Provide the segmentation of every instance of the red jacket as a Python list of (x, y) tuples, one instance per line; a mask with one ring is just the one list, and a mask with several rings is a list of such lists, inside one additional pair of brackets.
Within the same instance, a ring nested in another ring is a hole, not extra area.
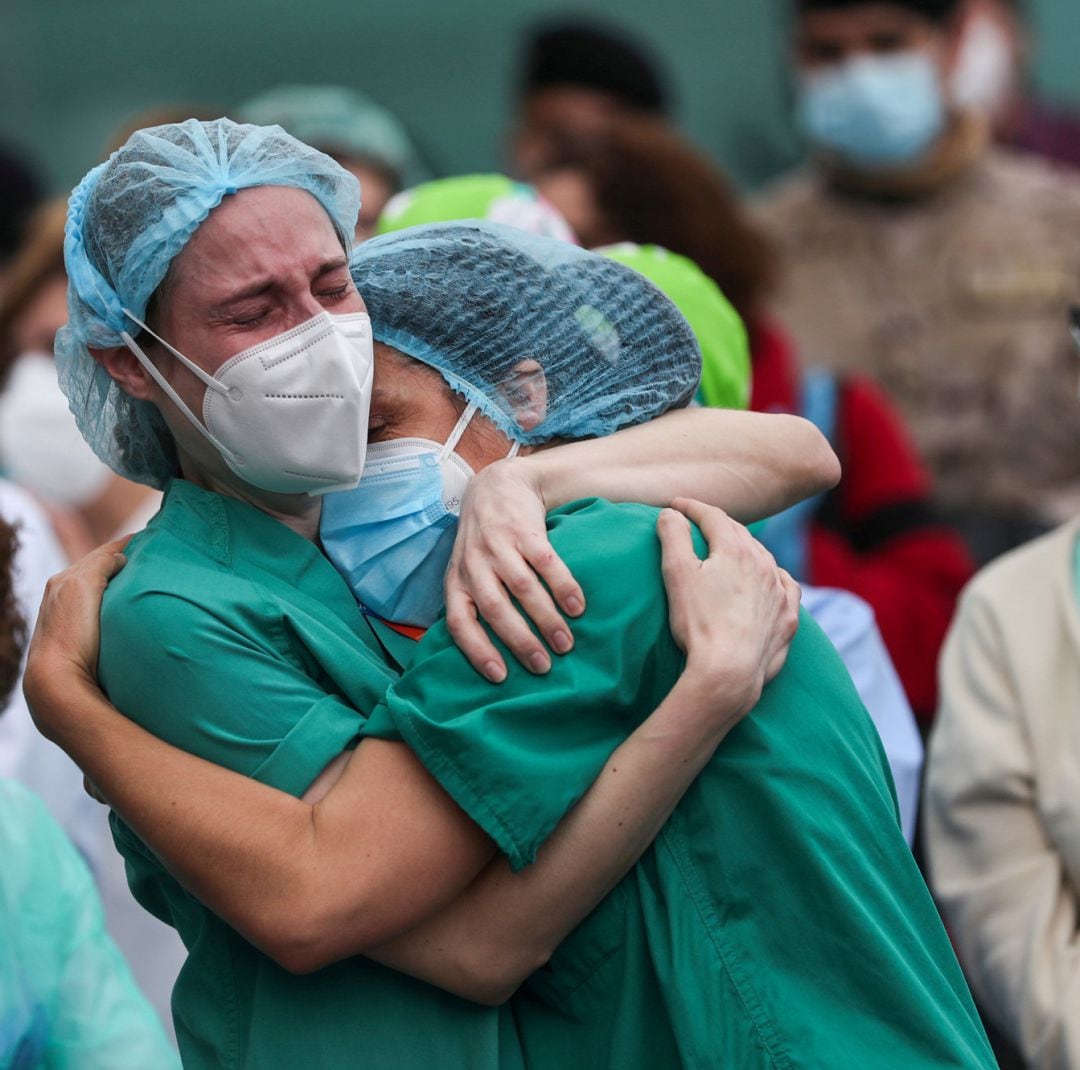
[[(935, 517), (930, 500), (930, 480), (899, 416), (884, 394), (871, 381), (853, 376), (837, 383), (835, 419), (831, 440), (844, 469), (840, 484), (820, 500), (807, 527), (806, 574), (795, 578), (811, 584), (845, 589), (863, 598), (874, 609), (880, 629), (916, 715), (925, 726), (932, 720), (937, 700), (937, 660), (962, 587), (974, 572), (974, 564), (960, 535)], [(758, 412), (801, 412), (801, 391), (791, 342), (772, 324), (757, 323), (750, 329), (753, 369), (751, 407)]]

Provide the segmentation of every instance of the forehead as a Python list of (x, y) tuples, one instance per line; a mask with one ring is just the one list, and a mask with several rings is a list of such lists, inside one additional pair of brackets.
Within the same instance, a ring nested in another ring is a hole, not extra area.
[(542, 125), (566, 126), (571, 128), (588, 127), (605, 122), (623, 110), (617, 97), (602, 90), (585, 87), (556, 85), (534, 90), (524, 99), (524, 114), (527, 122)]
[(804, 39), (822, 39), (853, 44), (884, 34), (930, 34), (941, 31), (938, 24), (914, 11), (899, 4), (885, 3), (866, 3), (835, 9), (813, 10), (802, 13), (797, 22), (797, 35)]
[(173, 262), (171, 273), (174, 287), (194, 288), (211, 297), (218, 290), (230, 291), (245, 279), (265, 276), (279, 279), (302, 274), (342, 253), (342, 243), (326, 211), (312, 194), (295, 188), (266, 186), (242, 190), (226, 197), (198, 228)]
[(412, 394), (424, 383), (436, 382), (446, 385), (440, 373), (435, 369), (382, 342), (374, 341), (373, 348), (375, 361), (374, 370), (374, 389), (376, 394), (387, 396), (400, 394)]

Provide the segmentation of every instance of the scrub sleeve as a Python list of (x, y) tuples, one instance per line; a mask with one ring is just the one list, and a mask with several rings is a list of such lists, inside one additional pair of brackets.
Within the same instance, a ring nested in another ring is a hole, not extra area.
[[(512, 1005), (530, 1066), (692, 1066), (876, 1068), (993, 1067), (993, 1059), (942, 926), (900, 831), (895, 798), (881, 744), (834, 649), (805, 613), (783, 671), (766, 689), (756, 710), (732, 731), (639, 864), (516, 996)], [(439, 623), (424, 637), (409, 668), (368, 723), (368, 734), (400, 733), (445, 788), (518, 868), (531, 862), (552, 829), (594, 781), (611, 752), (673, 686), (684, 662), (669, 632), (654, 509), (592, 500), (569, 505), (548, 518), (552, 544), (585, 589), (588, 611), (574, 623), (575, 649), (541, 678), (527, 673), (508, 657), (509, 679), (491, 686), (472, 670)]]
[[(162, 511), (127, 548), (128, 564), (109, 586), (103, 607), (99, 677), (111, 699), (125, 714), (172, 744), (297, 796), (302, 793), (331, 759), (360, 740), (366, 717), (394, 676), (345, 583), (313, 544), (254, 508), (176, 480), (168, 489)], [(145, 845), (113, 814), (114, 837), (126, 859), (131, 888), (143, 906), (178, 929), (189, 953), (173, 994), (174, 1019), (185, 1069), (365, 1066), (375, 1070), (438, 1066), (515, 1069), (522, 1065), (512, 1021), (496, 1009), (477, 1006), (358, 956), (301, 978), (279, 968), (182, 889)]]

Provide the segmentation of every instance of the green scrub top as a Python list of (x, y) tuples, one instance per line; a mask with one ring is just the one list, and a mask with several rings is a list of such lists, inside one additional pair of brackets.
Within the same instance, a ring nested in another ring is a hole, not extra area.
[[(364, 734), (365, 714), (380, 700), (394, 675), (344, 581), (313, 544), (255, 508), (177, 480), (168, 488), (162, 510), (126, 550), (129, 562), (105, 592), (99, 676), (112, 701), (131, 718), (170, 743), (295, 795), (301, 795), (328, 762)], [(114, 814), (113, 827), (135, 897), (149, 910), (177, 928), (190, 953), (173, 992), (173, 1011), (184, 1067), (300, 1068), (521, 1067), (520, 1053), (510, 1015), (463, 1000), (359, 957), (306, 976), (291, 975), (266, 957), (184, 891), (136, 836)]]
[[(638, 865), (517, 994), (511, 1004), (529, 1067), (692, 1068), (819, 1067), (840, 1070), (994, 1067), (993, 1057), (936, 910), (902, 836), (888, 768), (879, 740), (835, 649), (804, 613), (784, 669), (766, 689), (756, 709), (731, 732)], [(685, 663), (669, 632), (654, 509), (588, 500), (558, 511), (548, 520), (552, 543), (585, 590), (589, 610), (574, 625), (576, 645), (544, 678), (527, 674), (508, 657), (508, 681), (491, 686), (473, 672), (439, 623), (417, 646), (408, 670), (369, 721), (368, 735), (403, 736), (433, 774), (518, 868), (531, 862), (544, 839), (596, 778), (612, 750), (668, 693)]]

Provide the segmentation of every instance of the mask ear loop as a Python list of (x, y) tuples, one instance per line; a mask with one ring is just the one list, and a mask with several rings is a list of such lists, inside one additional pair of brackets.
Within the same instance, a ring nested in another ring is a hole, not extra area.
[[(478, 403), (470, 403), (463, 412), (439, 454), (439, 462), (444, 461), (453, 452), (472, 418), (478, 410)], [(515, 457), (518, 453), (521, 445), (520, 441), (514, 440), (506, 456), (507, 459)]]
[(472, 418), (478, 410), (478, 405), (472, 401), (464, 410), (441, 450), (438, 458), (440, 462), (446, 460), (456, 447)]
[[(124, 331), (119, 333), (125, 345), (155, 382), (193, 425), (223, 457), (231, 458), (239, 464), (243, 460), (226, 448), (192, 412), (188, 406), (150, 360), (128, 332)], [(235, 399), (233, 392), (226, 386), (210, 376), (154, 332), (125, 308), (123, 312), (162, 345), (210, 389), (218, 393)]]

